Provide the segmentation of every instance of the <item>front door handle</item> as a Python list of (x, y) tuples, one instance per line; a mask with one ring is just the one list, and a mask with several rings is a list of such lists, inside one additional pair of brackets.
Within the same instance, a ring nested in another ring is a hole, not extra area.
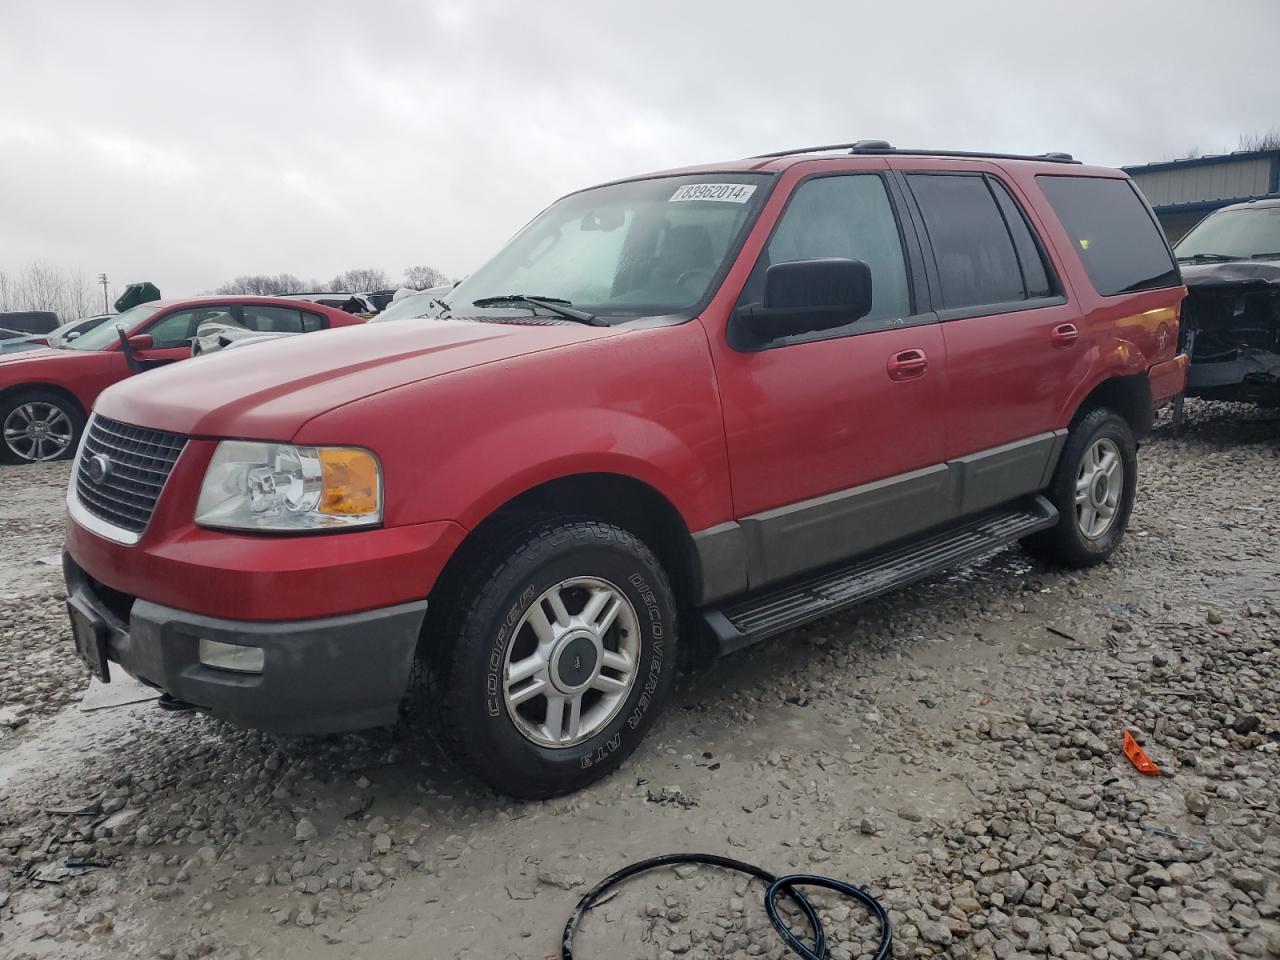
[(928, 365), (927, 357), (924, 351), (918, 348), (914, 348), (894, 353), (887, 361), (887, 371), (890, 378), (895, 381), (904, 381), (918, 379), (924, 376), (927, 371)]
[(1067, 347), (1072, 345), (1079, 339), (1079, 332), (1077, 327), (1071, 323), (1061, 323), (1054, 327), (1051, 335), (1051, 339), (1055, 347)]

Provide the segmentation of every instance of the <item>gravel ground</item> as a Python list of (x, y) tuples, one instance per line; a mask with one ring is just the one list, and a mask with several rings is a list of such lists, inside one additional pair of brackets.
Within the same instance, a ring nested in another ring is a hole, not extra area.
[[(746, 859), (773, 871), (823, 873), (863, 884), (885, 902), (897, 927), (894, 956), (1123, 958), (1280, 957), (1280, 421), (1247, 408), (1192, 404), (1182, 437), (1162, 425), (1142, 453), (1139, 501), (1125, 546), (1113, 563), (1080, 574), (1042, 568), (1015, 550), (798, 631), (686, 679), (653, 734), (616, 776), (564, 800), (526, 804), (498, 798), (461, 777), (429, 739), (408, 729), (312, 740), (266, 736), (143, 704), (84, 714), (75, 705), (86, 686), (65, 628), (57, 566), (65, 464), (0, 470), (0, 957), (397, 957), (540, 958), (556, 952), (562, 924), (585, 889), (625, 863), (664, 852), (697, 850)], [(783, 957), (760, 906), (761, 886), (704, 869), (665, 870), (637, 880), (587, 916), (574, 949), (579, 958)], [(870, 953), (876, 935), (861, 909), (816, 896), (840, 960)], [(1122, 730), (1133, 731), (1164, 775), (1141, 777), (1120, 752)], [(83, 816), (47, 812), (87, 806)]]

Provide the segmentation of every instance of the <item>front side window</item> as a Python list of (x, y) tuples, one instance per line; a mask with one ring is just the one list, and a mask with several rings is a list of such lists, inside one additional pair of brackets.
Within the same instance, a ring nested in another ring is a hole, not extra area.
[(1252, 206), (1218, 211), (1202, 220), (1177, 243), (1175, 253), (1179, 260), (1208, 259), (1271, 259), (1280, 258), (1280, 205), (1268, 206)]
[(1072, 242), (1096, 291), (1104, 296), (1179, 285), (1181, 278), (1158, 226), (1133, 186), (1127, 179), (1053, 175), (1039, 175), (1037, 180)]
[[(875, 174), (855, 174), (812, 178), (797, 187), (742, 293), (741, 304), (763, 302), (766, 271), (774, 264), (810, 259), (835, 258), (862, 260), (870, 268), (872, 282), (872, 309), (858, 321), (905, 317), (912, 313), (904, 254), (897, 222), (882, 178)], [(839, 328), (822, 332), (824, 337), (851, 331)]]
[(159, 319), (144, 331), (153, 338), (153, 349), (180, 347), (188, 345), (194, 336), (199, 325), (206, 322), (235, 323), (232, 307), (228, 306), (211, 306), (177, 311)]
[(906, 178), (922, 214), (937, 266), (944, 310), (1024, 300), (1026, 296), (1021, 270), (1009, 230), (984, 177), (972, 175), (910, 174)]
[(713, 281), (724, 271), (764, 200), (770, 175), (726, 173), (630, 181), (586, 190), (557, 201), (515, 236), (491, 261), (456, 287), (448, 297), (453, 315), (488, 313), (495, 308), (529, 310), (513, 299), (508, 304), (501, 299), (521, 295), (568, 302), (574, 308), (609, 319), (674, 314), (692, 309), (710, 292)]

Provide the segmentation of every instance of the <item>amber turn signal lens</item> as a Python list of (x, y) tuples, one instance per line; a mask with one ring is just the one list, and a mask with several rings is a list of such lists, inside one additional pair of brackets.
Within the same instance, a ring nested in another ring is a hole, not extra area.
[(370, 453), (362, 450), (338, 448), (320, 448), (319, 455), (322, 466), (323, 487), (318, 511), (323, 514), (350, 516), (376, 514), (379, 510), (379, 469), (376, 461)]

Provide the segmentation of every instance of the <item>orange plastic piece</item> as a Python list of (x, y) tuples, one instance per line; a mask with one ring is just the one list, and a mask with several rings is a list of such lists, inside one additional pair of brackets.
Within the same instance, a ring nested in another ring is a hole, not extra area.
[(1123, 734), (1123, 748), (1125, 755), (1137, 770), (1143, 774), (1151, 776), (1160, 776), (1159, 768), (1145, 753), (1131, 734), (1126, 730)]

